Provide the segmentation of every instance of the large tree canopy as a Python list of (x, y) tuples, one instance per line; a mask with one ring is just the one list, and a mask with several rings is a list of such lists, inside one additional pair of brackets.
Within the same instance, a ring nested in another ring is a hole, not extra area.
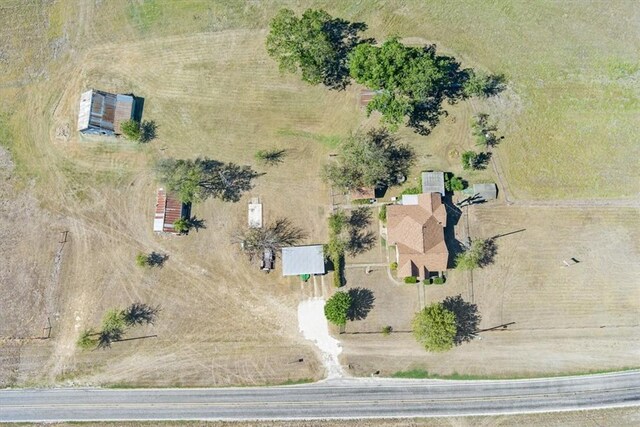
[(265, 250), (269, 250), (276, 256), (283, 246), (291, 246), (296, 244), (306, 236), (305, 232), (291, 223), (287, 218), (279, 218), (273, 223), (261, 228), (249, 228), (238, 231), (233, 237), (233, 241), (240, 244), (243, 252), (248, 256), (249, 260), (262, 257)]
[(219, 198), (225, 201), (237, 202), (244, 192), (250, 190), (253, 186), (252, 180), (260, 175), (248, 166), (242, 166), (232, 163), (225, 163), (205, 158), (198, 158), (194, 160), (183, 160), (169, 159), (161, 160), (156, 166), (156, 170), (159, 180), (170, 191), (177, 193), (183, 202), (187, 203), (193, 201), (204, 200), (209, 197)]
[(366, 25), (362, 23), (352, 23), (338, 18), (334, 18), (323, 10), (307, 9), (299, 19), (291, 9), (281, 9), (271, 22), (270, 31), (266, 42), (267, 50), (270, 56), (277, 60), (282, 71), (294, 73), (300, 70), (304, 81), (313, 84), (321, 83), (333, 89), (342, 89), (349, 83), (348, 54), (357, 45), (362, 42), (357, 34), (366, 29)]
[(437, 55), (435, 45), (428, 45), (424, 47), (411, 47), (403, 45), (396, 37), (386, 41), (380, 46), (365, 44), (357, 45), (350, 55), (350, 74), (357, 82), (379, 92), (367, 106), (368, 114), (375, 110), (382, 112), (382, 121), (394, 129), (403, 122), (404, 118), (408, 116), (408, 125), (421, 133), (427, 133), (437, 122), (442, 112), (442, 102), (446, 100), (453, 102), (466, 95), (463, 88), (470, 75), (468, 70), (461, 69), (459, 63), (452, 57)]
[(455, 268), (462, 270), (472, 270), (476, 268), (481, 268), (491, 264), (497, 252), (497, 247), (495, 243), (495, 239), (479, 239), (473, 241), (470, 246), (464, 251), (456, 255), (455, 260)]
[(352, 298), (350, 294), (346, 292), (336, 292), (332, 297), (327, 300), (324, 309), (325, 316), (328, 321), (338, 326), (344, 326), (348, 318), (348, 314), (352, 304)]
[(457, 330), (456, 321), (456, 317), (454, 313), (444, 308), (443, 303), (433, 303), (416, 314), (412, 323), (414, 335), (418, 342), (424, 346), (426, 350), (435, 352), (449, 350), (454, 346)]
[(325, 178), (337, 187), (348, 190), (364, 187), (388, 186), (395, 185), (400, 175), (406, 176), (415, 160), (415, 154), (411, 147), (406, 144), (400, 144), (397, 138), (384, 129), (374, 129), (365, 134), (359, 133), (345, 141), (339, 146), (337, 162), (325, 166)]

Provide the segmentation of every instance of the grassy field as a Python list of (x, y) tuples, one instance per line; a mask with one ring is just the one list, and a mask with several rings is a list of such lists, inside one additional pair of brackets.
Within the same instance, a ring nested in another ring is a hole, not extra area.
[[(278, 272), (260, 276), (229, 243), (232, 232), (246, 220), (246, 205), (210, 201), (194, 207), (194, 213), (205, 220), (207, 228), (186, 238), (162, 238), (150, 232), (156, 182), (149, 168), (158, 158), (208, 156), (221, 160), (252, 164), (257, 149), (286, 148), (286, 163), (266, 170), (251, 193), (264, 199), (266, 220), (285, 215), (306, 230), (310, 244), (325, 241), (330, 190), (319, 179), (320, 169), (341, 138), (377, 122), (357, 108), (357, 87), (336, 93), (303, 84), (297, 76), (281, 75), (263, 47), (268, 21), (280, 6), (321, 7), (343, 18), (368, 22), (370, 35), (380, 39), (398, 33), (412, 43), (433, 42), (468, 65), (508, 75), (511, 87), (499, 98), (450, 106), (448, 115), (428, 138), (402, 130), (399, 134), (419, 152), (416, 170), (438, 168), (461, 172), (458, 155), (472, 145), (469, 122), (474, 111), (487, 111), (500, 117), (505, 138), (498, 149), (511, 190), (519, 198), (635, 197), (639, 173), (632, 159), (639, 157), (634, 133), (640, 123), (637, 56), (639, 8), (633, 3), (487, 2), (479, 9), (474, 2), (276, 2), (135, 0), (77, 1), (3, 0), (0, 7), (0, 143), (8, 149), (15, 166), (2, 182), (2, 294), (0, 315), (0, 385), (68, 383), (82, 384), (201, 385), (281, 383), (322, 376), (313, 348), (297, 334), (295, 307), (300, 296), (299, 284), (280, 278)], [(79, 92), (88, 88), (130, 92), (145, 98), (144, 118), (157, 121), (159, 137), (147, 146), (79, 141), (75, 128)], [(105, 309), (138, 300), (163, 306), (159, 323), (140, 333), (159, 337), (116, 344), (109, 352), (78, 353), (73, 344), (80, 328), (97, 324)], [(163, 270), (143, 271), (133, 263), (137, 251), (164, 251), (171, 257)], [(50, 321), (53, 327), (52, 340), (33, 340)], [(493, 179), (489, 170), (463, 175), (470, 180)], [(61, 247), (58, 241), (62, 230), (70, 231), (70, 241)], [(624, 234), (630, 222), (617, 223), (616, 236)], [(506, 296), (520, 302), (527, 295), (510, 291)], [(547, 315), (533, 308), (527, 315)], [(305, 363), (289, 364), (302, 357)]]
[[(493, 202), (473, 207), (469, 212), (469, 233), (474, 239), (505, 235), (496, 239), (497, 251), (493, 264), (470, 274), (450, 269), (445, 285), (434, 286), (395, 284), (378, 271), (366, 276), (363, 270), (347, 269), (348, 286), (369, 288), (376, 298), (375, 306), (364, 320), (349, 322), (346, 331), (361, 333), (340, 335), (344, 346), (343, 361), (351, 367), (353, 373), (366, 376), (376, 371), (389, 376), (399, 371), (428, 371), (432, 376), (513, 377), (572, 374), (602, 369), (637, 367), (639, 329), (638, 318), (640, 295), (637, 285), (640, 271), (634, 260), (640, 257), (638, 241), (639, 220), (638, 209), (614, 208), (522, 207)], [(410, 334), (412, 313), (420, 309), (420, 290), (424, 290), (426, 303), (441, 301), (448, 296), (461, 294), (465, 301), (476, 303), (482, 319), (478, 329), (487, 329), (506, 324), (508, 328), (482, 332), (480, 338), (444, 353), (425, 353)], [(379, 332), (387, 324), (398, 332), (384, 338)], [(572, 257), (580, 260), (578, 264), (563, 268), (563, 261)], [(464, 216), (458, 231), (460, 241), (466, 230)]]

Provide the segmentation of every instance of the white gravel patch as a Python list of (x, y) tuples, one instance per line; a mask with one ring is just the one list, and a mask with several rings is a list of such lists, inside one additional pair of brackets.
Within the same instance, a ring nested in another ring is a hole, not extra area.
[(329, 333), (327, 321), (324, 315), (324, 310), (325, 300), (321, 298), (313, 298), (300, 302), (298, 309), (298, 319), (299, 329), (305, 339), (312, 341), (318, 347), (321, 352), (322, 362), (326, 369), (327, 373), (327, 378), (340, 378), (346, 376), (339, 362), (338, 357), (342, 350), (340, 342), (332, 337)]

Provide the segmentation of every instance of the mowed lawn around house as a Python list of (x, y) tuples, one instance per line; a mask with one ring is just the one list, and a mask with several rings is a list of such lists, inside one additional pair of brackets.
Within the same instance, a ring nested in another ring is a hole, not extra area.
[[(637, 193), (638, 171), (632, 161), (638, 154), (633, 134), (638, 126), (638, 68), (633, 49), (638, 43), (638, 11), (632, 2), (571, 4), (490, 2), (479, 8), (472, 2), (330, 2), (124, 1), (92, 2), (86, 1), (30, 2), (7, 0), (0, 5), (0, 141), (9, 151), (16, 167), (2, 183), (7, 218), (25, 214), (26, 225), (4, 219), (0, 224), (4, 235), (3, 291), (14, 295), (0, 304), (0, 386), (57, 384), (186, 385), (271, 384), (323, 376), (314, 348), (298, 334), (296, 314), (300, 283), (280, 278), (279, 268), (267, 276), (244, 260), (230, 241), (234, 230), (246, 224), (246, 200), (233, 205), (211, 200), (192, 208), (208, 227), (186, 237), (157, 237), (151, 231), (156, 185), (152, 169), (155, 160), (166, 157), (191, 158), (202, 156), (251, 165), (264, 174), (250, 194), (262, 197), (266, 223), (284, 215), (307, 232), (306, 244), (324, 242), (330, 191), (320, 178), (321, 169), (341, 137), (377, 123), (357, 107), (358, 86), (339, 93), (304, 84), (296, 75), (282, 75), (264, 49), (268, 23), (279, 7), (321, 7), (342, 18), (367, 22), (370, 35), (380, 39), (399, 33), (410, 43), (432, 42), (470, 66), (508, 75), (509, 88), (500, 98), (447, 106), (449, 114), (427, 138), (401, 128), (399, 135), (416, 149), (419, 158), (408, 187), (423, 169), (446, 169), (461, 174), (459, 153), (473, 146), (468, 125), (474, 112), (487, 111), (499, 118), (505, 138), (497, 149), (512, 193), (518, 198), (631, 197)], [(145, 98), (143, 118), (158, 123), (158, 138), (148, 144), (79, 141), (75, 128), (79, 93), (89, 88), (129, 93)], [(135, 301), (163, 306), (156, 326), (140, 329), (140, 336), (158, 336), (117, 344), (109, 351), (81, 352), (74, 347), (80, 329), (98, 324), (105, 310)], [(170, 256), (164, 268), (148, 271), (134, 265), (137, 252), (164, 251)], [(285, 163), (268, 168), (254, 164), (257, 149), (285, 148)], [(522, 295), (505, 288), (507, 310), (516, 310)], [(462, 174), (469, 180), (494, 180), (491, 170)], [(51, 340), (33, 340), (50, 319), (53, 327)], [(69, 241), (59, 248), (60, 231), (69, 231)], [(598, 367), (607, 354), (583, 363)], [(622, 234), (635, 224), (624, 221), (618, 224)], [(571, 287), (561, 300), (573, 301)], [(618, 265), (623, 280), (630, 268)], [(552, 369), (549, 364), (531, 370)]]
[[(460, 294), (465, 301), (476, 303), (481, 319), (479, 330), (496, 329), (479, 333), (479, 338), (443, 353), (426, 353), (406, 331), (410, 329), (410, 318), (406, 312), (417, 311), (416, 285), (394, 284), (374, 271), (371, 282), (363, 271), (348, 269), (349, 286), (359, 286), (371, 289), (376, 297), (375, 306), (366, 319), (348, 323), (345, 331), (366, 331), (370, 334), (340, 334), (344, 346), (343, 361), (355, 374), (367, 376), (377, 371), (389, 376), (398, 371), (421, 369), (437, 375), (467, 374), (479, 376), (514, 377), (578, 373), (595, 370), (637, 367), (640, 337), (638, 314), (640, 310), (640, 292), (637, 285), (640, 269), (636, 261), (640, 256), (639, 236), (640, 220), (637, 208), (572, 208), (508, 206), (498, 202), (471, 207), (469, 220), (470, 234), (476, 238), (496, 237), (497, 253), (491, 265), (473, 272), (472, 281), (468, 272), (450, 271), (445, 285), (423, 286), (427, 304)], [(385, 336), (379, 332), (386, 322), (401, 332)], [(564, 267), (563, 260), (577, 259), (579, 263)]]

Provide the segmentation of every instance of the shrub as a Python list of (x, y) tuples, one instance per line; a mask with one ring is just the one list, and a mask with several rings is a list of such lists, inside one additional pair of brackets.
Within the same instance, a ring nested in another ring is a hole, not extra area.
[(422, 189), (419, 187), (411, 187), (404, 189), (401, 193), (401, 195), (411, 195), (420, 194), (422, 193)]
[(390, 263), (390, 269), (394, 271), (397, 270), (398, 266), (398, 263), (397, 262), (394, 262)]
[(470, 247), (463, 252), (456, 255), (455, 262), (455, 268), (462, 270), (472, 270), (475, 268), (482, 267), (491, 263), (495, 254), (496, 250), (495, 244), (493, 239), (479, 239), (473, 241)]
[(385, 336), (387, 336), (391, 334), (392, 330), (393, 330), (391, 326), (384, 326), (382, 329), (382, 334)]
[(381, 221), (384, 223), (386, 223), (387, 215), (387, 205), (385, 204), (380, 207), (379, 215), (378, 216), (380, 221)]
[(181, 233), (186, 233), (190, 230), (191, 226), (191, 225), (188, 219), (184, 218), (179, 218), (181, 219), (176, 220), (173, 225), (176, 232)]
[(462, 154), (461, 158), (463, 169), (467, 170), (472, 169), (476, 169), (478, 154), (473, 151), (467, 151), (463, 153)]
[(125, 328), (125, 323), (124, 314), (122, 310), (116, 309), (111, 309), (104, 314), (102, 326), (102, 331), (114, 332), (115, 331), (123, 332)]
[(431, 285), (432, 283), (432, 282), (431, 278), (426, 278), (425, 280), (424, 278), (424, 282), (423, 280), (424, 285)]
[(408, 284), (414, 284), (418, 282), (417, 277), (413, 276), (408, 276), (404, 278), (404, 282)]
[(346, 224), (347, 220), (345, 213), (342, 211), (337, 211), (329, 216), (329, 228), (332, 233), (336, 235), (339, 235)]
[(136, 264), (141, 267), (145, 267), (150, 265), (149, 261), (149, 257), (146, 254), (139, 252), (136, 257)]
[(451, 192), (464, 190), (467, 186), (467, 182), (460, 177), (452, 176), (445, 179), (445, 190)]
[(256, 152), (255, 156), (256, 160), (262, 164), (267, 166), (276, 165), (282, 162), (285, 155), (287, 151), (280, 149), (272, 149), (268, 150), (260, 150)]
[(352, 204), (357, 205), (362, 205), (371, 204), (370, 199), (354, 199), (353, 201), (352, 199)]
[(445, 278), (443, 277), (438, 276), (438, 277), (433, 278), (433, 283), (436, 284), (441, 285), (445, 283)]
[(76, 342), (76, 344), (81, 350), (86, 350), (97, 347), (97, 333), (91, 329), (87, 329), (82, 332), (80, 336)]
[(121, 123), (121, 130), (123, 135), (128, 139), (134, 141), (139, 141), (142, 134), (140, 122), (135, 120), (131, 119)]
[(352, 303), (352, 297), (346, 292), (336, 292), (326, 303), (324, 309), (325, 316), (328, 321), (338, 326), (345, 326), (347, 319), (347, 315)]
[(473, 70), (469, 72), (467, 81), (463, 85), (463, 92), (468, 96), (488, 97), (493, 96), (503, 91), (506, 87), (506, 76), (502, 74), (486, 74), (479, 72), (474, 72)]
[(343, 256), (340, 255), (331, 259), (334, 266), (333, 283), (336, 288), (342, 287), (344, 284), (344, 261)]

